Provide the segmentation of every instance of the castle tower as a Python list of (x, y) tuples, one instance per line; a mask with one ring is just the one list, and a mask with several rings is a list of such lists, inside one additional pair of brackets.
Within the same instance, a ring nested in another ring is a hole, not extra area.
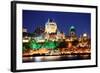
[(71, 26), (69, 31), (69, 35), (72, 37), (76, 36), (76, 30), (74, 26)]
[(45, 32), (51, 34), (52, 33), (56, 33), (57, 31), (57, 25), (55, 21), (51, 19), (48, 19), (47, 23), (45, 25)]

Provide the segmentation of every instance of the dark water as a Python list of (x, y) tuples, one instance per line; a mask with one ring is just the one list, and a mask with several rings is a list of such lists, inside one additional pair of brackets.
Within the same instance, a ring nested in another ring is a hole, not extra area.
[(62, 61), (75, 60), (84, 60), (91, 59), (91, 55), (90, 54), (88, 55), (70, 55), (56, 56), (44, 56), (30, 57), (23, 57), (23, 63), (32, 62), (42, 62), (55, 61)]

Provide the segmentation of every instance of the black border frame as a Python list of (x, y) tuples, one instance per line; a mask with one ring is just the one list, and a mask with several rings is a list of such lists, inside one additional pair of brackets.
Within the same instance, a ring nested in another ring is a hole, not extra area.
[[(97, 67), (98, 65), (98, 48), (97, 50), (98, 46), (97, 48), (98, 44), (98, 40), (97, 42), (98, 38), (97, 36), (98, 36), (97, 32), (98, 34), (98, 30), (97, 27), (98, 29), (97, 23), (98, 25), (98, 7), (96, 6), (82, 5), (77, 5), (69, 4), (65, 4), (51, 3), (38, 2), (34, 2), (22, 1), (11, 1), (11, 70), (12, 72), (16, 72), (31, 71), (35, 71), (48, 70), (63, 69), (67, 69), (80, 68)], [(96, 64), (94, 65), (90, 65), (80, 66), (66, 67), (61, 67), (47, 68), (33, 69), (17, 70), (16, 67), (17, 66), (16, 63), (16, 27), (17, 29), (16, 24), (16, 5), (18, 4), (32, 4), (41, 5), (45, 5), (60, 6), (75, 7), (91, 8), (95, 8), (96, 10), (96, 20), (95, 18), (96, 22), (96, 34), (95, 32), (96, 38), (95, 37), (96, 41), (95, 44), (96, 42), (96, 59), (95, 57)]]

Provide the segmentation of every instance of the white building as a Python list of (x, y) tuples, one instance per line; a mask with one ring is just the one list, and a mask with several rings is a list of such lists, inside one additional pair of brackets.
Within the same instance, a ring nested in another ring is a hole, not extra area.
[(48, 34), (52, 33), (56, 33), (57, 31), (57, 26), (56, 21), (55, 23), (52, 19), (48, 19), (48, 21), (45, 25), (45, 33), (50, 33)]

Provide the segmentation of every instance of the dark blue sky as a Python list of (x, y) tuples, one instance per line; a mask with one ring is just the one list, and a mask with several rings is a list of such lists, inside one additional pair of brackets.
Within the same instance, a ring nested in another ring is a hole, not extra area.
[(89, 13), (77, 13), (73, 12), (75, 13), (69, 12), (60, 12), (46, 11), (39, 11), (27, 10), (23, 10), (23, 28), (25, 28), (29, 31), (27, 32), (32, 32), (34, 31), (36, 27), (40, 26), (43, 27), (48, 20), (50, 18), (54, 19), (57, 24), (59, 30), (63, 32), (68, 35), (70, 27), (73, 26), (76, 28), (76, 32), (78, 36), (83, 34), (85, 31), (90, 37), (91, 35), (91, 14)]

